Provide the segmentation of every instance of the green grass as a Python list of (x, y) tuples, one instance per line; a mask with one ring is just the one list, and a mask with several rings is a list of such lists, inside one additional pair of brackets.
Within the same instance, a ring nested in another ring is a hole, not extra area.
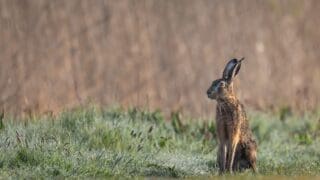
[[(101, 110), (97, 108), (87, 108), (64, 112), (56, 117), (36, 117), (25, 119), (4, 119), (0, 132), (0, 174), (3, 178), (10, 177), (38, 178), (53, 177), (108, 177), (112, 176), (139, 177), (195, 177), (199, 176), (210, 177), (218, 175), (218, 170), (216, 166), (216, 152), (217, 144), (215, 138), (215, 126), (213, 120), (189, 119), (181, 118), (178, 113), (173, 113), (170, 121), (164, 119), (160, 111), (151, 112), (132, 109), (125, 111), (121, 109), (115, 109)], [(252, 112), (249, 114), (251, 126), (258, 142), (258, 163), (259, 175), (296, 175), (303, 176), (320, 175), (320, 126), (319, 113), (308, 114), (301, 116), (288, 115), (280, 120), (281, 115)], [(250, 170), (238, 175), (242, 177), (253, 176)]]

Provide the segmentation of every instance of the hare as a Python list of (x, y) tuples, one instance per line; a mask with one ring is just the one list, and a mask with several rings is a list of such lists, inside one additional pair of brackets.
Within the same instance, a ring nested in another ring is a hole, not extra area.
[(226, 65), (221, 79), (215, 80), (207, 91), (208, 98), (213, 99), (217, 101), (216, 114), (216, 118), (217, 136), (219, 144), (217, 156), (217, 160), (220, 173), (227, 171), (232, 172), (251, 168), (256, 173), (256, 156), (257, 146), (252, 134), (245, 111), (244, 107), (237, 98), (233, 89), (233, 80), (240, 70), (241, 64), (244, 58), (240, 59), (231, 59)]

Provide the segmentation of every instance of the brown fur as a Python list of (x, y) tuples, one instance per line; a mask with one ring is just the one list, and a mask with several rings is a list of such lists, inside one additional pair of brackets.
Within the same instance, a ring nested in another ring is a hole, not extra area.
[(255, 141), (252, 135), (243, 105), (240, 102), (236, 97), (233, 90), (233, 85), (232, 80), (239, 70), (241, 61), (236, 62), (237, 64), (230, 64), (231, 60), (224, 69), (228, 71), (229, 76), (224, 74), (222, 79), (219, 79), (213, 82), (212, 86), (207, 90), (208, 97), (217, 101), (216, 116), (217, 137), (219, 144), (217, 158), (219, 169), (221, 173), (227, 171), (231, 172), (234, 171), (240, 171), (248, 168), (252, 168), (255, 173), (256, 169), (256, 154), (257, 146)]

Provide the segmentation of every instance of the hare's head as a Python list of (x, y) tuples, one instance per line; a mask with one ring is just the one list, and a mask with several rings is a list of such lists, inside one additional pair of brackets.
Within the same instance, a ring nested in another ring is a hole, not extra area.
[(239, 59), (241, 60), (236, 59), (232, 59), (227, 63), (223, 72), (222, 78), (215, 80), (212, 84), (207, 91), (208, 98), (217, 100), (219, 99), (221, 100), (226, 99), (231, 96), (233, 96), (233, 80), (234, 78), (238, 73), (240, 69), (241, 65), (241, 61), (245, 59), (243, 58)]

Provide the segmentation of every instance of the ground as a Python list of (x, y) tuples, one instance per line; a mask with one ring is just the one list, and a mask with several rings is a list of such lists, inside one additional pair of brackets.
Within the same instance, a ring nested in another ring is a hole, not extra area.
[[(55, 116), (32, 116), (22, 119), (6, 117), (0, 124), (0, 174), (1, 178), (12, 177), (36, 178), (55, 177), (108, 177), (112, 176), (137, 177), (213, 177), (218, 176), (218, 170), (216, 164), (216, 153), (217, 143), (215, 139), (215, 127), (213, 119), (200, 119), (181, 117), (180, 113), (173, 113), (170, 119), (165, 119), (160, 111), (153, 111), (139, 110), (135, 108), (124, 110), (120, 108), (110, 108), (105, 110), (100, 108), (90, 107), (67, 111)], [(255, 175), (250, 171), (236, 174), (240, 177), (271, 176), (302, 176), (307, 177), (320, 175), (320, 125), (319, 112), (305, 113), (298, 115), (287, 114), (282, 112), (278, 113), (266, 113), (250, 111), (249, 115), (251, 127), (258, 142), (258, 167), (259, 173)]]

